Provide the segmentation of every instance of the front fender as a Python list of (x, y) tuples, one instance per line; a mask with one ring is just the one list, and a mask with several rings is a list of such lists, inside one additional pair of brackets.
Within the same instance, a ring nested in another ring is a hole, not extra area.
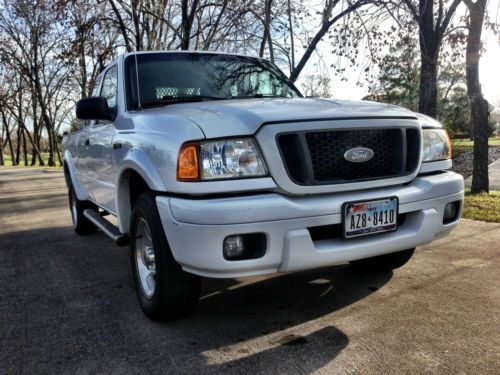
[(127, 233), (129, 229), (131, 212), (130, 191), (129, 192), (128, 175), (132, 170), (141, 176), (151, 190), (164, 192), (168, 191), (167, 187), (157, 170), (148, 154), (140, 149), (131, 149), (120, 163), (118, 167), (116, 186), (117, 186), (117, 192), (115, 198), (115, 206), (117, 211), (118, 225), (122, 233)]
[[(78, 199), (84, 201), (89, 199), (89, 195), (77, 177), (78, 173), (74, 164), (72, 156), (69, 150), (64, 151), (64, 163), (67, 168), (69, 176), (65, 176), (65, 178), (69, 177), (70, 179), (71, 185)], [(70, 182), (66, 180), (66, 183)]]

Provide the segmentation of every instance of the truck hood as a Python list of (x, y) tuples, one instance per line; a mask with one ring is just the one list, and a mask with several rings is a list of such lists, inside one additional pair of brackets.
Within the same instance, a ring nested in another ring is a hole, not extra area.
[(240, 135), (250, 135), (256, 133), (260, 126), (266, 123), (309, 121), (329, 119), (364, 118), (408, 118), (417, 119), (416, 114), (406, 109), (397, 106), (366, 101), (351, 101), (328, 99), (298, 98), (256, 98), (254, 99), (237, 99), (189, 103), (183, 103), (147, 110), (149, 112), (159, 112), (163, 114), (188, 118), (199, 126), (207, 138), (213, 138)]

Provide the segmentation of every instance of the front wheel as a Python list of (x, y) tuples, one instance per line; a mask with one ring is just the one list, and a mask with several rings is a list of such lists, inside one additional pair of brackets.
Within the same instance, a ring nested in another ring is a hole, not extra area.
[(149, 318), (159, 321), (168, 321), (184, 317), (193, 311), (198, 301), (201, 283), (201, 278), (182, 270), (181, 266), (175, 261), (167, 241), (159, 215), (153, 193), (147, 192), (139, 197), (135, 204), (132, 212), (130, 232), (130, 253), (135, 285), (141, 309)]
[(350, 263), (352, 267), (358, 270), (364, 271), (377, 272), (387, 272), (397, 268), (401, 267), (408, 262), (411, 258), (416, 248), (409, 249), (400, 251), (369, 258), (352, 261)]

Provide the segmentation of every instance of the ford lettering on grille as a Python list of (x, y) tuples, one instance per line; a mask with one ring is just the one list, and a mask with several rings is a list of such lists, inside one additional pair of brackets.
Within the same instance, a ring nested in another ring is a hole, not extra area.
[(347, 161), (355, 163), (360, 163), (368, 161), (372, 159), (374, 155), (374, 153), (371, 149), (363, 147), (358, 147), (350, 149), (344, 153), (344, 157)]

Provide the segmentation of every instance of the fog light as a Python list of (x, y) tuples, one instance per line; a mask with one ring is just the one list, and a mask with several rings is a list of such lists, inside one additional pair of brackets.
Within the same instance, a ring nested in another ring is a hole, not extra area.
[(452, 202), (447, 204), (444, 209), (443, 219), (443, 223), (446, 224), (454, 221), (457, 220), (458, 216), (459, 206), (459, 201), (455, 201), (457, 202)]
[(239, 235), (234, 235), (236, 236), (231, 236), (227, 237), (224, 241), (223, 248), (223, 254), (225, 259), (233, 259), (238, 258), (243, 256), (245, 250), (244, 245), (243, 237)]

